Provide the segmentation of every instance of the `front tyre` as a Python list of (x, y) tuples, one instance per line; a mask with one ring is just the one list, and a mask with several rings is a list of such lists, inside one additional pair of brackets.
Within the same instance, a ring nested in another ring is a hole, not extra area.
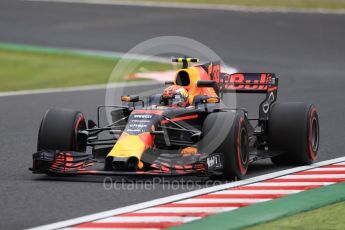
[(311, 104), (299, 103), (284, 103), (280, 104), (276, 103), (272, 107), (268, 124), (268, 140), (270, 149), (276, 149), (285, 150), (286, 154), (271, 158), (273, 163), (279, 165), (308, 165), (313, 163), (317, 156), (319, 145), (319, 121), (317, 111), (315, 106)]
[[(246, 174), (248, 168), (249, 160), (248, 133), (244, 113), (240, 111), (229, 111), (225, 112), (221, 112), (209, 114), (205, 120), (203, 127), (203, 138), (200, 143), (201, 151), (211, 154), (214, 153), (223, 153), (223, 167), (219, 175), (216, 174), (212, 176), (212, 179), (223, 179), (227, 180), (242, 179)], [(217, 147), (204, 151), (209, 148), (207, 147), (215, 143)]]
[(49, 109), (42, 120), (40, 127), (38, 136), (37, 151), (44, 150), (76, 151), (82, 152), (86, 152), (86, 139), (83, 135), (78, 135), (78, 131), (86, 129), (86, 125), (84, 116), (81, 112), (69, 109)]

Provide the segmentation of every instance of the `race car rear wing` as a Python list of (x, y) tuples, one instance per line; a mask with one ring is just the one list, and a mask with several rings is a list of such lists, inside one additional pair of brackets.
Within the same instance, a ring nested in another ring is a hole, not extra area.
[(274, 73), (238, 73), (230, 74), (221, 72), (221, 62), (213, 62), (200, 65), (209, 75), (211, 80), (215, 81), (221, 93), (227, 92), (244, 93), (265, 93), (275, 91), (278, 89), (278, 79)]
[(248, 93), (265, 93), (275, 91), (278, 89), (278, 78), (272, 73), (239, 73), (231, 74), (221, 73), (220, 79), (214, 79), (218, 84), (221, 91), (225, 92)]
[(278, 79), (274, 73), (238, 73), (230, 74), (221, 72), (221, 67), (220, 62), (215, 62), (202, 65), (202, 66), (208, 73), (210, 77), (210, 80), (212, 80), (216, 83), (219, 90), (219, 97), (222, 98), (224, 93), (253, 93), (266, 94), (265, 99), (261, 103), (259, 107), (259, 120), (268, 120), (269, 116), (269, 112), (272, 105), (277, 99)]
[(279, 79), (272, 73), (239, 73), (231, 74), (221, 73), (219, 79), (215, 79), (215, 76), (213, 76), (218, 85), (220, 93), (220, 97), (222, 98), (224, 93), (228, 92), (239, 93), (261, 93), (266, 94), (265, 99), (260, 103), (259, 110), (259, 120), (268, 120), (269, 116), (269, 112), (272, 105), (277, 99), (278, 81)]

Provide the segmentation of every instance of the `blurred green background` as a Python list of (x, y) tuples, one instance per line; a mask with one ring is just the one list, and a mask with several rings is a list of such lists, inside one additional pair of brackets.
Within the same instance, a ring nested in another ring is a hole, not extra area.
[[(0, 87), (0, 91), (10, 91), (36, 89), (48, 88), (67, 87), (85, 85), (104, 84), (108, 83), (110, 77), (113, 69), (120, 59), (107, 56), (89, 55), (84, 55), (63, 49), (47, 48), (35, 47), (22, 45), (0, 44), (0, 78), (1, 82)], [(150, 71), (158, 71), (171, 69), (171, 65), (167, 64), (148, 61), (144, 62), (140, 62), (133, 72), (140, 72), (141, 70)], [(128, 76), (117, 76), (116, 78), (112, 77), (112, 82), (118, 82), (126, 80)], [(139, 60), (124, 60), (136, 65)]]

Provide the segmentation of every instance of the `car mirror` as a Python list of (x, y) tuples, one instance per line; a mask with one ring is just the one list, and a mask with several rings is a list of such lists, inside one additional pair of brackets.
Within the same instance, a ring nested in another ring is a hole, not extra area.
[(135, 95), (124, 95), (126, 96), (121, 96), (121, 101), (126, 102), (138, 102), (139, 100), (139, 96)]
[(220, 98), (218, 97), (208, 97), (206, 96), (202, 98), (201, 97), (200, 102), (201, 104), (214, 103), (220, 103)]

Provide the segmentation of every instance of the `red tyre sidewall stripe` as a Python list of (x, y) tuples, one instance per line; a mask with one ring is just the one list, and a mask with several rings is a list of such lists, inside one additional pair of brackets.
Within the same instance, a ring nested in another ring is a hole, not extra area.
[(77, 144), (77, 134), (80, 123), (84, 120), (84, 117), (83, 116), (79, 116), (75, 125), (74, 129), (74, 133), (72, 143), (75, 151), (78, 151), (79, 150)]
[(313, 119), (314, 115), (316, 112), (316, 108), (314, 107), (313, 106), (310, 112), (309, 124), (308, 137), (308, 143), (309, 155), (311, 160), (315, 160), (316, 158), (316, 152), (314, 152), (312, 144), (312, 135), (313, 123)]
[(241, 128), (244, 121), (243, 117), (241, 117), (239, 123), (237, 139), (237, 163), (239, 168), (242, 175), (245, 175), (247, 170), (247, 168), (242, 164), (241, 149), (241, 134), (242, 130)]

